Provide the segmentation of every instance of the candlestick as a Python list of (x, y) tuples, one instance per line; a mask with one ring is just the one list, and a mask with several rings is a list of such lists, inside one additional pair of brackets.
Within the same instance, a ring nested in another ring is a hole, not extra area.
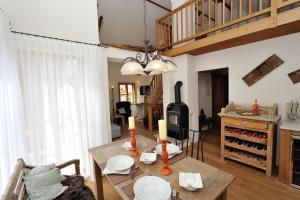
[(128, 116), (129, 125), (129, 129), (135, 129), (135, 121), (133, 116), (129, 117)]
[(161, 174), (164, 175), (168, 175), (172, 174), (172, 170), (169, 168), (168, 159), (168, 153), (166, 149), (167, 141), (165, 140), (161, 140), (161, 144), (162, 148), (161, 156), (163, 163), (163, 167), (160, 171)]
[(159, 136), (160, 140), (167, 140), (167, 134), (166, 121), (164, 120), (160, 120), (158, 121), (159, 123)]
[(135, 129), (129, 129), (130, 133), (131, 145), (132, 147), (131, 152), (131, 156), (133, 157), (137, 157), (139, 154), (138, 150), (137, 152), (136, 144)]

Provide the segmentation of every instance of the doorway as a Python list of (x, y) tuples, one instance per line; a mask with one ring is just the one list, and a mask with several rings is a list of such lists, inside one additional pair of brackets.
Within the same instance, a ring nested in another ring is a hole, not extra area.
[[(221, 110), (222, 107), (228, 106), (229, 98), (229, 85), (228, 72), (228, 68), (219, 69), (199, 72), (198, 76), (199, 92), (199, 108), (201, 112), (202, 108), (208, 123), (207, 125), (219, 130), (221, 126), (220, 118), (218, 114)], [(200, 121), (201, 116), (198, 120)]]

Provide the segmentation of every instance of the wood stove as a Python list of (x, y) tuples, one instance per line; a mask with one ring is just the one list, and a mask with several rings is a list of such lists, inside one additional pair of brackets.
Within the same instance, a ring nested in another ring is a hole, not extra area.
[(189, 128), (189, 109), (187, 105), (185, 103), (181, 102), (181, 98), (180, 89), (181, 88), (183, 83), (181, 81), (177, 81), (174, 87), (175, 93), (175, 103), (170, 103), (167, 107), (167, 113), (166, 111), (167, 117), (167, 123), (168, 137), (170, 137), (181, 140), (187, 138), (187, 132), (178, 131), (179, 127), (187, 129)]

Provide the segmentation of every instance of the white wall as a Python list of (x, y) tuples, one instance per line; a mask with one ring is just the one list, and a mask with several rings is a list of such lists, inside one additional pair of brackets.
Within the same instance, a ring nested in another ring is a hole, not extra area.
[[(139, 46), (143, 46), (144, 36), (144, 5), (143, 0), (100, 0), (99, 15), (103, 15), (103, 26), (100, 37), (101, 41), (102, 42), (118, 44), (127, 44)], [(147, 25), (148, 31), (147, 38), (152, 46), (156, 45), (156, 30), (155, 20), (163, 16), (169, 12), (159, 7), (148, 2), (146, 2), (147, 14)]]
[(176, 71), (163, 74), (163, 97), (164, 111), (170, 102), (175, 102), (174, 86), (177, 81), (182, 81), (183, 85), (181, 88), (181, 100), (188, 105), (189, 109), (189, 125), (191, 129), (198, 130), (198, 111), (199, 113), (198, 102), (194, 103), (195, 100), (198, 101), (198, 85), (193, 83), (198, 81), (198, 75), (193, 66), (191, 62), (193, 61), (193, 56), (187, 55), (182, 55), (177, 57), (171, 58), (174, 63), (176, 63), (177, 67)]
[[(223, 50), (195, 57), (194, 63), (196, 68), (198, 71), (209, 70), (217, 68), (222, 68), (229, 67), (229, 101), (233, 101), (237, 103), (244, 104), (248, 103), (252, 104), (255, 98), (258, 98), (259, 104), (262, 105), (271, 105), (274, 103), (279, 103), (279, 113), (285, 120), (285, 103), (289, 102), (292, 99), (300, 98), (300, 84), (293, 84), (287, 75), (290, 72), (300, 68), (300, 61), (298, 53), (300, 50), (300, 33), (298, 33), (282, 37), (268, 40), (238, 47)], [(249, 88), (241, 78), (274, 53), (278, 55), (285, 63), (276, 69)]]
[(96, 44), (99, 43), (98, 35), (97, 12), (96, 0), (42, 0), (0, 0), (0, 5), (5, 11), (7, 17), (12, 23), (12, 29), (15, 31), (23, 32), (40, 35), (84, 42)]

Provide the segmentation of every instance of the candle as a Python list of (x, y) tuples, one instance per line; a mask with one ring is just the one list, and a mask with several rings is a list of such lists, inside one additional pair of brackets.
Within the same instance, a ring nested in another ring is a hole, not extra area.
[(129, 122), (129, 129), (135, 129), (135, 124), (134, 117), (130, 117), (128, 118)]
[(164, 120), (159, 120), (159, 136), (160, 140), (167, 140), (167, 134), (166, 121)]

